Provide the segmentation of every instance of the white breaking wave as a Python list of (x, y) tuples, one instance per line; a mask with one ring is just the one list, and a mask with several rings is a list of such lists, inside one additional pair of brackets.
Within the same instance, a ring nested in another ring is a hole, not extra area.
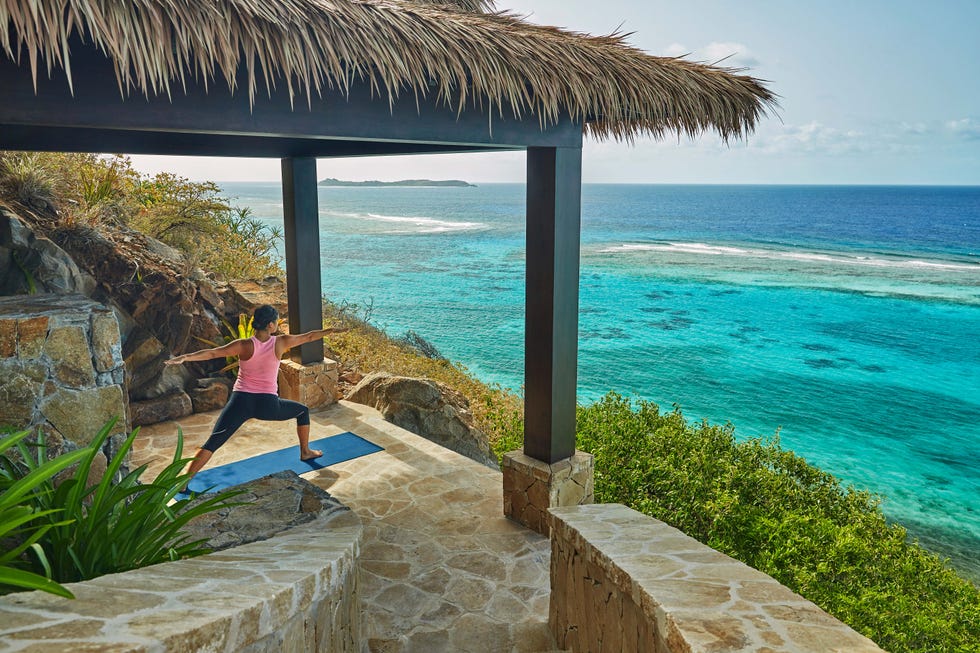
[(442, 220), (430, 217), (385, 215), (369, 213), (344, 213), (326, 211), (326, 215), (356, 220), (364, 220), (379, 223), (389, 223), (400, 227), (395, 229), (386, 229), (383, 233), (396, 234), (429, 234), (484, 230), (490, 228), (486, 223), (476, 222)]
[(764, 259), (865, 266), (883, 268), (910, 268), (960, 271), (980, 274), (980, 265), (946, 261), (914, 259), (898, 257), (838, 254), (803, 251), (735, 247), (692, 242), (668, 242), (664, 243), (627, 243), (601, 248), (598, 253), (611, 254), (647, 251), (680, 254), (693, 254), (709, 256), (729, 256)]
[(390, 216), (367, 213), (365, 217), (374, 220), (414, 226), (415, 229), (404, 231), (414, 233), (436, 233), (456, 231), (470, 231), (490, 228), (487, 224), (478, 222), (452, 221), (425, 217)]

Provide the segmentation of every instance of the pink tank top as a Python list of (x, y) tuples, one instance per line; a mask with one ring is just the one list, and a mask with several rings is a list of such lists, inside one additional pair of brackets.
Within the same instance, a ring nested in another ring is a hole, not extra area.
[(253, 343), (253, 355), (247, 360), (241, 360), (239, 364), (239, 371), (233, 390), (261, 394), (278, 394), (277, 380), (280, 361), (276, 354), (276, 336), (271, 336), (267, 341), (261, 342), (254, 335), (251, 339)]

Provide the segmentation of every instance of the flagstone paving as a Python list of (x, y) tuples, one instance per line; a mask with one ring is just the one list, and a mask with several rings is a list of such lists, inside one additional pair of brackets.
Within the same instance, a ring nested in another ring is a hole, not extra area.
[[(505, 518), (502, 513), (502, 474), (386, 422), (375, 409), (348, 402), (313, 412), (311, 441), (348, 430), (383, 447), (383, 451), (302, 475), (358, 513), (364, 525), (360, 586), (364, 612), (366, 650), (379, 653), (453, 652), (468, 653), (536, 653), (556, 650), (548, 625), (550, 543), (546, 538)], [(251, 420), (212, 458), (210, 467), (296, 444), (293, 425)], [(134, 463), (149, 465), (149, 478), (171, 460), (176, 442), (176, 423), (169, 422), (142, 428), (134, 450)], [(194, 415), (180, 420), (187, 457), (206, 439), (218, 412)]]

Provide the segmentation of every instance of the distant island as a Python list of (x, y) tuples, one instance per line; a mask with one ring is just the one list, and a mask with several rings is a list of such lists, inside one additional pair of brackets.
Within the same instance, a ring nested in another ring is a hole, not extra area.
[(388, 182), (375, 180), (367, 181), (346, 181), (333, 178), (327, 178), (317, 184), (321, 186), (342, 187), (475, 187), (475, 184), (460, 180), (442, 180), (412, 179)]

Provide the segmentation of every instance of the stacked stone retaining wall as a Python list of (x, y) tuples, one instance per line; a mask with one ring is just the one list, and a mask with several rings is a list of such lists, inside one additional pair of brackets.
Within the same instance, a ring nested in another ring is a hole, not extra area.
[(598, 504), (556, 508), (550, 510), (552, 551), (551, 560), (551, 596), (549, 621), (559, 647), (577, 653), (687, 653), (700, 651), (751, 652), (812, 652), (883, 653), (874, 643), (765, 574), (712, 549), (664, 523), (619, 504)]
[(162, 564), (66, 586), (77, 596), (72, 600), (34, 591), (0, 597), (0, 652), (61, 653), (65, 651), (110, 651), (120, 653), (174, 652), (278, 653), (282, 651), (346, 653), (359, 653), (362, 649), (361, 609), (358, 586), (358, 556), (362, 534), (361, 522), (353, 512), (347, 511), (293, 529), (276, 537), (201, 557)]
[(128, 432), (124, 368), (118, 322), (112, 310), (81, 295), (42, 294), (0, 297), (0, 426), (43, 431), (47, 437), (51, 456), (89, 444), (106, 422), (114, 418), (118, 419), (114, 435), (119, 436)]

